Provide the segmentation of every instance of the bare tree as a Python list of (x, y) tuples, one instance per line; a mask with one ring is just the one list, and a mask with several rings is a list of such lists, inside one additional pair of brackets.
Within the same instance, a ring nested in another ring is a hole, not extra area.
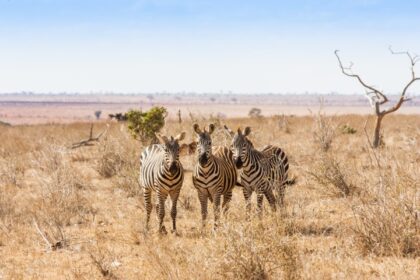
[(406, 97), (407, 92), (409, 88), (415, 81), (420, 80), (420, 77), (416, 77), (415, 68), (416, 63), (420, 61), (420, 57), (407, 51), (397, 52), (393, 51), (392, 47), (389, 47), (391, 54), (400, 55), (405, 55), (409, 58), (410, 62), (411, 77), (410, 81), (406, 84), (399, 96), (398, 101), (392, 106), (388, 108), (382, 109), (381, 106), (389, 102), (388, 98), (384, 93), (373, 86), (367, 84), (358, 74), (354, 74), (352, 71), (353, 62), (348, 67), (344, 67), (342, 62), (338, 54), (338, 50), (335, 51), (335, 54), (338, 60), (341, 70), (343, 74), (349, 77), (356, 78), (361, 85), (365, 88), (367, 96), (374, 110), (376, 117), (376, 122), (372, 147), (376, 148), (379, 146), (381, 137), (380, 130), (381, 132), (381, 124), (383, 119), (385, 115), (392, 113), (396, 111), (400, 108), (402, 104), (410, 99)]

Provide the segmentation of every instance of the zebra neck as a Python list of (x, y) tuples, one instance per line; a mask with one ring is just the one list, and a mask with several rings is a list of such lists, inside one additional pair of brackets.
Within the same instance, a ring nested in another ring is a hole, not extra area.
[(250, 147), (248, 151), (248, 156), (246, 160), (243, 165), (243, 169), (245, 173), (246, 173), (252, 170), (258, 163), (260, 159), (261, 155), (258, 151)]

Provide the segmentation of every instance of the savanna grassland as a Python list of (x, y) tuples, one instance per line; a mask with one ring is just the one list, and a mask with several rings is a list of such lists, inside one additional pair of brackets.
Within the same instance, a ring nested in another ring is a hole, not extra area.
[[(217, 126), (213, 143), (227, 146), (231, 141), (221, 127), (225, 123), (232, 128), (249, 126), (253, 129), (250, 138), (258, 148), (270, 143), (281, 147), (288, 153), (291, 164), (291, 176), (296, 177), (296, 184), (287, 188), (284, 208), (272, 214), (265, 200), (263, 219), (253, 216), (250, 221), (246, 220), (244, 199), (240, 187), (236, 187), (229, 214), (222, 218), (222, 225), (214, 232), (212, 226), (213, 211), (210, 207), (208, 226), (202, 230), (199, 203), (191, 181), (191, 169), (196, 161), (195, 156), (183, 151), (181, 158), (186, 174), (178, 209), (178, 234), (160, 235), (157, 231), (157, 220), (152, 218), (150, 232), (144, 232), (145, 217), (142, 193), (138, 186), (138, 158), (143, 146), (137, 141), (132, 139), (123, 123), (111, 123), (108, 130), (95, 145), (70, 149), (71, 144), (88, 137), (90, 125), (86, 123), (0, 127), (0, 279), (273, 279), (420, 279), (420, 223), (419, 218), (420, 186), (420, 115), (393, 115), (385, 118), (383, 144), (379, 149), (372, 150), (368, 140), (371, 136), (373, 119), (369, 121), (365, 129), (366, 116), (348, 115), (329, 117), (315, 115), (303, 117), (282, 117), (243, 119), (200, 119), (181, 122), (168, 121), (162, 133), (168, 135), (175, 135), (182, 131), (187, 132), (186, 144), (194, 140), (192, 125), (196, 120), (201, 126), (214, 122)], [(106, 122), (96, 122), (94, 128), (94, 135), (106, 129)], [(168, 200), (165, 222), (169, 227), (170, 220)], [(257, 208), (253, 194), (253, 211)]]

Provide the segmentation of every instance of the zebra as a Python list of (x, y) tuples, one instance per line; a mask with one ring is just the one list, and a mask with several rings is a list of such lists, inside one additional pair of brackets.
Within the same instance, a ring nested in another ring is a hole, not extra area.
[(220, 146), (214, 147), (212, 152), (212, 144), (211, 135), (215, 129), (214, 124), (210, 124), (207, 132), (205, 128), (201, 130), (198, 124), (193, 124), (194, 132), (198, 135), (197, 148), (198, 161), (195, 166), (192, 178), (194, 187), (197, 189), (198, 197), (201, 205), (202, 225), (204, 228), (207, 215), (207, 207), (208, 199), (214, 203), (214, 226), (216, 229), (220, 214), (220, 209), (221, 197), (223, 194), (223, 200), (222, 209), (225, 214), (229, 207), (229, 203), (232, 197), (232, 192), (237, 180), (237, 173), (233, 159), (233, 154), (229, 148)]
[(174, 138), (172, 136), (169, 138), (156, 133), (156, 136), (160, 143), (148, 146), (142, 153), (140, 157), (140, 174), (139, 179), (140, 187), (143, 188), (145, 208), (146, 208), (146, 230), (148, 230), (151, 211), (152, 211), (152, 191), (156, 192), (158, 201), (156, 205), (156, 211), (158, 215), (159, 223), (159, 233), (167, 233), (163, 221), (165, 214), (165, 202), (168, 194), (172, 201), (171, 215), (172, 221), (172, 231), (176, 233), (177, 202), (183, 182), (184, 176), (182, 164), (179, 160), (179, 141), (183, 140), (185, 136), (185, 131)]
[(248, 213), (251, 207), (250, 202), (251, 195), (255, 191), (257, 195), (257, 206), (260, 213), (262, 209), (263, 197), (266, 197), (273, 211), (276, 211), (276, 198), (272, 190), (278, 191), (278, 204), (283, 206), (284, 200), (284, 193), (286, 185), (294, 183), (287, 180), (289, 167), (288, 159), (284, 151), (278, 147), (270, 145), (266, 146), (260, 151), (256, 150), (248, 137), (251, 132), (251, 127), (246, 127), (243, 133), (239, 127), (236, 134), (225, 125), (225, 128), (233, 138), (232, 141), (233, 156), (236, 167), (240, 170), (241, 185), (243, 186), (243, 192)]

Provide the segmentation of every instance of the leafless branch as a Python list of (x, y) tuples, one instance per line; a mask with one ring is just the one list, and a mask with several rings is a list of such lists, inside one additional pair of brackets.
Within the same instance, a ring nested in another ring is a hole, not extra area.
[[(51, 238), (45, 230), (42, 230), (37, 221), (35, 217), (33, 217), (33, 223), (35, 228), (46, 244), (49, 250), (56, 250), (64, 247), (66, 243), (65, 235), (64, 234), (61, 227), (56, 223), (55, 224), (55, 228), (58, 230), (59, 236), (60, 234), (59, 238)], [(49, 226), (51, 230), (52, 225), (50, 223)]]
[(415, 54), (411, 54), (410, 52), (406, 51), (394, 51), (390, 45), (389, 47), (389, 51), (390, 49), (391, 54), (400, 55), (405, 55), (409, 58), (411, 66), (411, 74), (412, 78), (411, 79), (404, 88), (398, 101), (395, 105), (387, 110), (382, 111), (381, 113), (384, 114), (388, 114), (396, 111), (400, 108), (403, 103), (410, 100), (410, 99), (405, 97), (408, 90), (411, 85), (417, 81), (420, 80), (420, 77), (416, 77), (415, 68), (416, 63), (418, 62), (420, 57), (419, 56)]
[[(410, 99), (406, 97), (407, 92), (411, 85), (420, 79), (420, 77), (416, 77), (415, 68), (416, 63), (420, 61), (420, 57), (407, 51), (394, 51), (390, 45), (389, 49), (391, 54), (400, 55), (405, 55), (409, 58), (410, 62), (411, 75), (411, 79), (406, 85), (401, 92), (399, 100), (392, 106), (389, 108), (381, 110), (381, 105), (389, 101), (388, 99), (383, 93), (372, 86), (368, 85), (361, 79), (359, 75), (352, 73), (351, 69), (353, 64), (348, 67), (344, 67), (342, 62), (338, 54), (338, 50), (335, 51), (335, 54), (339, 63), (339, 65), (343, 74), (349, 77), (356, 78), (359, 82), (366, 90), (366, 96), (370, 99), (371, 106), (375, 108), (375, 113), (377, 118), (376, 121), (374, 136), (374, 140), (372, 144), (372, 148), (376, 148), (379, 146), (381, 138), (381, 132), (380, 130), (383, 117), (388, 114), (397, 111), (402, 105), (402, 104)], [(366, 126), (365, 131), (366, 133)]]
[(413, 54), (408, 51), (394, 51), (392, 48), (392, 46), (389, 46), (389, 51), (390, 49), (391, 54), (399, 54), (406, 55), (410, 60), (411, 65), (414, 66), (415, 66), (416, 62), (418, 61), (419, 57), (417, 54)]
[(109, 124), (107, 124), (107, 128), (96, 136), (97, 137), (93, 137), (93, 124), (91, 124), (89, 138), (72, 144), (71, 149), (80, 148), (78, 147), (87, 146), (91, 146), (94, 144), (91, 142), (98, 142), (101, 136), (105, 134), (108, 130), (109, 128)]
[(53, 248), (52, 242), (49, 239), (47, 234), (41, 230), (38, 224), (38, 223), (34, 217), (33, 219), (33, 223), (35, 227), (35, 228), (44, 241), (50, 250), (51, 249)]
[(339, 63), (339, 65), (343, 74), (349, 77), (356, 78), (362, 86), (366, 88), (368, 91), (368, 93), (373, 93), (374, 95), (372, 96), (368, 94), (367, 95), (371, 102), (372, 106), (374, 106), (379, 103), (379, 105), (381, 105), (387, 102), (388, 102), (388, 98), (380, 91), (372, 86), (368, 85), (367, 83), (363, 81), (359, 75), (352, 73), (352, 69), (353, 63), (349, 63), (351, 64), (347, 67), (344, 67), (344, 66), (338, 54), (340, 50), (335, 50), (335, 54)]

